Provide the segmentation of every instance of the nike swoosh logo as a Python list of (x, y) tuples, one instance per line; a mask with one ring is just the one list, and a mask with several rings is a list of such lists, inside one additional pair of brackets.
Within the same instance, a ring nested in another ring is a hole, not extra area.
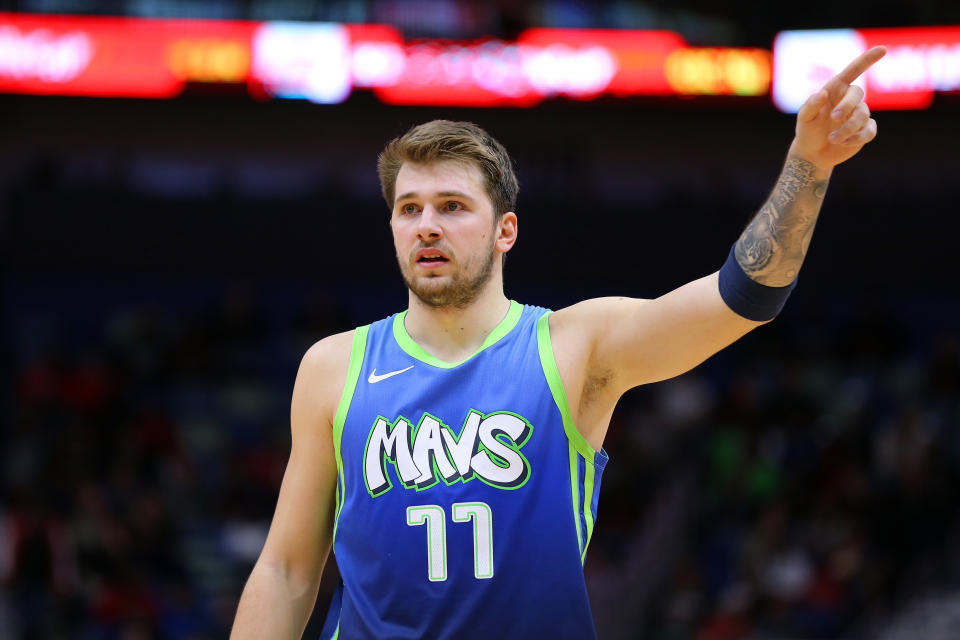
[(394, 371), (379, 375), (376, 374), (376, 367), (371, 373), (368, 378), (368, 382), (372, 384), (405, 372), (413, 368), (416, 365), (412, 365), (404, 369)]

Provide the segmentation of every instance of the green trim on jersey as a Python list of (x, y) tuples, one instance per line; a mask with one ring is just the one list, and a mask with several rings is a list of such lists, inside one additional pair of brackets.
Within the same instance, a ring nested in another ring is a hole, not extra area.
[(585, 557), (586, 550), (581, 532), (579, 513), (579, 489), (578, 466), (579, 455), (574, 447), (572, 441), (569, 444), (569, 458), (571, 485), (573, 512), (579, 550), (581, 557), (582, 564)]
[[(591, 505), (595, 479), (595, 460), (596, 452), (587, 442), (576, 426), (569, 408), (567, 397), (555, 358), (550, 335), (548, 311), (542, 315), (538, 321), (537, 331), (538, 349), (544, 374), (556, 404), (561, 413), (563, 426), (570, 448), (570, 470), (571, 492), (574, 520), (581, 557), (581, 562), (584, 562), (594, 523)], [(580, 504), (580, 480), (578, 468), (578, 455), (585, 459), (584, 497), (583, 504)], [(584, 515), (585, 531), (581, 530), (580, 513)]]
[(343, 429), (359, 378), (364, 356), (369, 325), (365, 325), (354, 330), (353, 340), (347, 374), (344, 387), (335, 417), (333, 427), (333, 439), (337, 469), (338, 487), (336, 494), (335, 517), (333, 529), (333, 540), (336, 540), (337, 526), (343, 502), (341, 497), (345, 491), (341, 444)]
[(587, 442), (576, 426), (571, 414), (564, 386), (555, 360), (549, 328), (549, 316), (551, 312), (546, 312), (538, 321), (537, 333), (538, 347), (543, 370), (555, 402), (561, 413), (564, 430), (568, 439), (578, 453), (584, 457), (587, 463), (593, 465), (596, 452)]
[(516, 326), (520, 319), (523, 311), (523, 305), (511, 299), (509, 309), (505, 317), (488, 335), (476, 352), (460, 362), (452, 363), (441, 360), (428, 352), (411, 338), (406, 330), (405, 325), (406, 310), (396, 315), (393, 324), (393, 334), (400, 348), (410, 356), (427, 364), (440, 368), (450, 369), (458, 366), (473, 358), (479, 353), (497, 342), (505, 336)]
[(586, 531), (585, 540), (581, 555), (581, 563), (585, 562), (586, 551), (590, 542), (592, 535), (594, 526), (594, 522), (591, 504), (594, 492), (595, 474), (595, 468), (593, 464), (585, 464), (584, 495), (584, 500), (583, 509), (586, 526)]

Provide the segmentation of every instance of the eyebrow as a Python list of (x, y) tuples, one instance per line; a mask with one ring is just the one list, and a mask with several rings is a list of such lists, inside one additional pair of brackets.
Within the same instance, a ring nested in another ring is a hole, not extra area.
[[(473, 201), (472, 197), (460, 191), (441, 191), (436, 194), (437, 197), (457, 197)], [(403, 200), (416, 198), (418, 196), (418, 192), (408, 192), (395, 197), (395, 203)]]

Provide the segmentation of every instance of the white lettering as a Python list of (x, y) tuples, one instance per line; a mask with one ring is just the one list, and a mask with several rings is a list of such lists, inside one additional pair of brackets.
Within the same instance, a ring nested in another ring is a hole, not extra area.
[(529, 476), (529, 463), (519, 450), (530, 437), (532, 426), (516, 414), (501, 412), (486, 415), (471, 410), (464, 421), (460, 434), (456, 436), (438, 419), (428, 413), (423, 414), (411, 444), (412, 425), (404, 418), (398, 418), (392, 425), (384, 417), (378, 417), (371, 429), (364, 454), (364, 476), (369, 493), (375, 498), (390, 489), (392, 485), (387, 472), (387, 461), (394, 463), (397, 476), (406, 488), (426, 489), (437, 482), (437, 473), (448, 485), (458, 479), (466, 483), (476, 477), (493, 486), (512, 490), (523, 485)]
[(892, 47), (887, 56), (870, 71), (872, 80), (880, 90), (887, 92), (918, 91), (952, 91), (960, 89), (960, 44), (937, 44), (933, 45), (902, 45)]
[[(483, 420), (479, 427), (479, 438), (487, 451), (479, 451), (471, 460), (473, 469), (483, 478), (499, 485), (513, 486), (525, 480), (526, 466), (524, 460), (516, 450), (507, 446), (496, 437), (500, 434), (505, 434), (518, 444), (526, 437), (527, 426), (524, 421), (511, 414), (494, 414)], [(494, 461), (493, 455), (507, 463), (505, 468)]]
[(459, 436), (459, 441), (454, 438), (453, 434), (445, 429), (442, 434), (446, 448), (450, 453), (460, 477), (466, 477), (470, 471), (470, 461), (474, 451), (479, 426), (482, 416), (475, 411), (470, 411)]
[(0, 26), (0, 75), (20, 80), (37, 80), (53, 83), (64, 83), (72, 81), (87, 68), (93, 56), (94, 48), (90, 38), (83, 32), (72, 32), (57, 36), (46, 29), (39, 29), (23, 34), (14, 26)]
[(405, 483), (411, 483), (420, 475), (420, 471), (414, 463), (410, 451), (409, 437), (411, 425), (403, 418), (398, 419), (391, 429), (388, 422), (382, 418), (378, 418), (371, 432), (365, 454), (365, 476), (370, 493), (377, 494), (388, 488), (390, 483), (385, 474), (385, 458), (394, 461), (400, 478)]
[(522, 50), (522, 64), (524, 73), (532, 86), (541, 94), (548, 95), (563, 93), (575, 96), (598, 93), (606, 89), (618, 69), (616, 60), (606, 48), (596, 45), (577, 49), (560, 43), (544, 47), (525, 46)]
[(457, 473), (445, 454), (441, 433), (442, 429), (440, 422), (426, 413), (421, 420), (416, 435), (413, 450), (413, 461), (420, 471), (420, 476), (416, 479), (416, 483), (421, 486), (429, 484), (434, 480), (431, 459), (435, 460), (438, 470), (443, 477), (450, 479), (456, 477)]

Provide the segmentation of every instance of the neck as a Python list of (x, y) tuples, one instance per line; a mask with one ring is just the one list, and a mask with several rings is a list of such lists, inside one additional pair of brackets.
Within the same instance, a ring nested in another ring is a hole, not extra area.
[(411, 292), (409, 296), (409, 306), (404, 325), (410, 337), (428, 352), (445, 362), (460, 362), (476, 352), (490, 333), (505, 317), (511, 304), (503, 292), (502, 281), (493, 276), (478, 298), (465, 307), (432, 307), (425, 304)]

